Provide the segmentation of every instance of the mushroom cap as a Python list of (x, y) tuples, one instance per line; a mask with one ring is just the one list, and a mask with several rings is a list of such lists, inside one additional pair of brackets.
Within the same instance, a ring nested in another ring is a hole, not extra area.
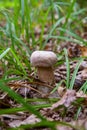
[(31, 56), (30, 61), (33, 66), (38, 67), (52, 67), (57, 61), (57, 57), (55, 53), (51, 51), (34, 51)]

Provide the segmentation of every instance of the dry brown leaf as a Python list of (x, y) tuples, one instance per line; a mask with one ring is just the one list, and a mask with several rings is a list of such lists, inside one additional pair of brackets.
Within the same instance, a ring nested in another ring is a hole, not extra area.
[(81, 65), (80, 66), (81, 71), (82, 70), (87, 69), (87, 61), (82, 61)]
[(54, 109), (62, 105), (66, 106), (64, 107), (69, 107), (70, 106), (72, 102), (76, 100), (76, 94), (75, 90), (67, 90), (65, 94), (63, 96), (57, 103), (53, 104), (51, 109), (53, 110)]
[(83, 80), (86, 80), (87, 78), (87, 68), (83, 70), (81, 75), (82, 75)]
[(53, 42), (54, 41), (50, 40), (49, 41), (46, 45), (44, 49), (47, 51), (52, 51), (54, 46)]
[(52, 105), (51, 110), (52, 110), (62, 105), (66, 106), (64, 107), (69, 107), (73, 101), (74, 102), (76, 99), (80, 98), (84, 98), (84, 100), (83, 104), (87, 105), (87, 95), (85, 94), (81, 91), (77, 93), (76, 92), (75, 90), (67, 90), (61, 99), (57, 102)]
[(87, 56), (87, 47), (86, 46), (76, 45), (71, 45), (73, 46), (69, 46), (68, 49), (68, 53), (69, 57), (74, 57), (77, 56), (75, 57), (82, 56)]
[(58, 125), (56, 128), (58, 130), (72, 130), (74, 129), (67, 126)]
[(87, 56), (87, 47), (85, 46), (78, 46), (81, 52), (81, 56)]
[(70, 122), (70, 124), (71, 124), (77, 128), (79, 128), (81, 130), (87, 130), (87, 118), (83, 120), (78, 120)]
[(66, 88), (62, 86), (58, 87), (58, 90), (57, 90), (60, 97), (62, 97), (66, 91)]
[(80, 56), (80, 50), (78, 46), (80, 45), (74, 45), (76, 46), (72, 46), (68, 48), (68, 56), (71, 57), (76, 57)]
[(34, 115), (33, 114), (29, 116), (29, 117), (22, 121), (23, 120), (14, 120), (14, 121), (9, 123), (9, 126), (12, 127), (18, 127), (22, 125), (30, 124), (34, 124), (41, 121), (39, 120), (41, 119), (39, 119)]
[(83, 120), (81, 120), (73, 121), (68, 124), (70, 124), (76, 128), (77, 129), (70, 128), (69, 126), (57, 125), (57, 130), (87, 130), (87, 119)]
[(83, 105), (87, 106), (87, 94), (83, 93), (83, 91), (80, 91), (76, 93), (76, 97), (79, 98), (84, 98), (84, 99), (82, 103)]
[(23, 124), (20, 124), (23, 122), (20, 120), (15, 120), (11, 122), (8, 124), (10, 127), (18, 127)]
[(87, 97), (87, 95), (82, 91), (80, 91), (76, 93), (76, 97), (78, 98), (82, 98), (81, 97), (86, 99)]

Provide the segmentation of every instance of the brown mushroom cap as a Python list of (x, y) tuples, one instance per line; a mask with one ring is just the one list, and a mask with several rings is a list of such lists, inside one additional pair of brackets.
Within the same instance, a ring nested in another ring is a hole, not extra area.
[(51, 51), (36, 51), (32, 53), (30, 60), (31, 64), (36, 67), (50, 67), (54, 65), (57, 61), (57, 57), (55, 53)]

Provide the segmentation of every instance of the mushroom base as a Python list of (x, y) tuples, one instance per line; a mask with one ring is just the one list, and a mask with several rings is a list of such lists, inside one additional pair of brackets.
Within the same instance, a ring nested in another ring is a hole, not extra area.
[(53, 72), (53, 68), (49, 67), (38, 67), (37, 70), (37, 72), (39, 80), (40, 80), (51, 85), (55, 83), (54, 73)]

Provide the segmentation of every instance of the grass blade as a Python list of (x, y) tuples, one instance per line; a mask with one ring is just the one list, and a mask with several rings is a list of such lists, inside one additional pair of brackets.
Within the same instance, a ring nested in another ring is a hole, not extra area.
[(21, 68), (23, 71), (25, 75), (27, 75), (25, 70), (23, 66), (19, 60), (17, 56), (12, 49), (11, 50), (10, 48), (11, 52), (16, 60), (18, 64)]
[(83, 91), (85, 94), (87, 90), (87, 81), (86, 81), (79, 90), (79, 91)]
[(82, 64), (83, 59), (81, 58), (76, 66), (76, 67), (73, 73), (72, 78), (70, 82), (70, 84), (69, 88), (72, 89), (73, 89), (75, 80), (76, 79), (76, 75), (80, 66), (81, 62)]
[(71, 36), (78, 40), (78, 41), (84, 43), (82, 44), (87, 44), (86, 40), (85, 42), (84, 39), (79, 36), (73, 32), (70, 32), (69, 30), (61, 28), (58, 28), (59, 31), (63, 31), (65, 33), (69, 34), (69, 36)]
[(10, 50), (10, 48), (7, 48), (0, 56), (0, 61)]
[[(7, 114), (15, 113), (18, 112), (22, 111), (26, 111), (28, 110), (24, 107), (20, 107), (16, 108), (12, 108), (4, 109), (0, 109), (0, 115)], [(33, 106), (35, 110), (41, 109), (42, 108), (51, 107), (52, 104), (43, 104), (39, 105)]]
[(65, 57), (66, 61), (66, 69), (67, 71), (66, 76), (67, 74), (66, 84), (67, 88), (69, 88), (70, 76), (70, 66), (68, 56), (67, 50), (64, 48)]
[(24, 4), (24, 0), (21, 0), (21, 12), (22, 22), (22, 26), (24, 26), (24, 6), (25, 8)]
[[(61, 41), (65, 40), (63, 41), (68, 41), (79, 44), (80, 45), (84, 42), (79, 41), (81, 40), (73, 39), (72, 38), (65, 36), (67, 37), (63, 36), (50, 36), (49, 39), (51, 38), (63, 40)], [(85, 44), (86, 45), (87, 45), (86, 41)]]
[(47, 43), (47, 42), (50, 38), (52, 34), (57, 27), (59, 24), (60, 26), (60, 24), (64, 19), (64, 17), (63, 17), (59, 19), (52, 27), (49, 34), (48, 35), (45, 42), (44, 42), (42, 50), (44, 48)]

